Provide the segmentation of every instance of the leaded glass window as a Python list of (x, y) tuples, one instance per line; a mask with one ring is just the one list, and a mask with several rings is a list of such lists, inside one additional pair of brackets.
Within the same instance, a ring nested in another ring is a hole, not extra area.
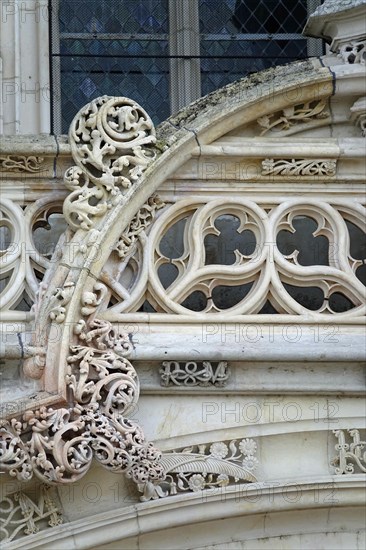
[(96, 97), (104, 94), (131, 97), (144, 106), (157, 124), (171, 113), (198, 97), (248, 74), (265, 68), (322, 53), (320, 41), (303, 39), (301, 32), (308, 15), (319, 4), (318, 0), (50, 0), (52, 77), (53, 99), (52, 106), (53, 132), (66, 132), (73, 117), (84, 104)]

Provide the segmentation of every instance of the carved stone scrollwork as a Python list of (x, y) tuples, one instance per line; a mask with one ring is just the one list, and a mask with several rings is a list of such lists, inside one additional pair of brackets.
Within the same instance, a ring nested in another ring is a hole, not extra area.
[(71, 125), (69, 136), (72, 154), (76, 164), (65, 172), (64, 183), (71, 193), (64, 202), (64, 215), (70, 226), (75, 231), (80, 228), (87, 230), (92, 228), (97, 218), (102, 216), (114, 205), (121, 200), (123, 191), (128, 188), (141, 177), (143, 172), (154, 157), (154, 153), (150, 146), (156, 141), (153, 123), (147, 113), (137, 104), (129, 99), (104, 96), (94, 100), (78, 113)]
[(132, 252), (140, 234), (147, 229), (154, 219), (158, 210), (164, 207), (165, 203), (156, 195), (153, 195), (140, 209), (131, 221), (128, 227), (119, 240), (116, 246), (116, 249), (120, 258), (122, 259), (129, 255)]
[(63, 519), (60, 510), (52, 497), (52, 489), (44, 485), (40, 488), (40, 493), (37, 499), (22, 492), (13, 493), (4, 498), (0, 503), (0, 540), (3, 545), (9, 543), (23, 535), (32, 535), (47, 527), (54, 527), (63, 523)]
[(331, 177), (336, 175), (336, 160), (324, 160), (320, 159), (312, 160), (308, 159), (294, 160), (296, 159), (288, 160), (282, 160), (266, 159), (262, 161), (262, 175), (300, 176), (326, 176)]
[(259, 135), (262, 136), (269, 132), (282, 133), (297, 125), (304, 123), (308, 123), (329, 118), (330, 114), (326, 108), (327, 104), (326, 100), (317, 101), (304, 103), (299, 105), (295, 105), (282, 110), (282, 111), (263, 116), (257, 119), (258, 125), (263, 129)]
[(203, 488), (227, 485), (231, 480), (252, 482), (256, 480), (252, 472), (257, 463), (255, 456), (256, 444), (253, 440), (231, 441), (228, 446), (222, 442), (214, 442), (209, 448), (202, 444), (195, 453), (192, 448), (172, 453), (162, 453), (146, 440), (140, 427), (127, 418), (133, 411), (139, 395), (139, 384), (135, 370), (126, 357), (132, 348), (128, 336), (118, 333), (109, 322), (95, 319), (87, 325), (82, 321), (78, 326), (79, 344), (71, 346), (68, 361), (67, 383), (70, 393), (71, 407), (54, 410), (46, 407), (26, 413), (20, 421), (15, 419), (2, 421), (0, 429), (1, 444), (0, 451), (2, 468), (21, 481), (28, 481), (35, 475), (47, 484), (75, 482), (89, 470), (93, 457), (111, 472), (124, 473), (136, 483), (144, 501), (164, 497), (179, 491), (196, 491)]
[(116, 333), (110, 323), (95, 319), (87, 326), (80, 322), (79, 338), (80, 344), (71, 346), (68, 361), (67, 383), (70, 393), (71, 407), (56, 409), (42, 407), (38, 410), (27, 412), (20, 421), (15, 419), (2, 421), (0, 430), (1, 442), (0, 452), (2, 468), (22, 481), (28, 481), (34, 474), (45, 483), (69, 483), (80, 479), (89, 469), (93, 457), (108, 469), (117, 472), (124, 472), (137, 483), (142, 484), (149, 480), (157, 480), (163, 474), (159, 462), (161, 453), (145, 440), (141, 428), (126, 418), (134, 410), (139, 394), (139, 384), (135, 370), (125, 357), (129, 353), (131, 345), (126, 335)]
[(366, 61), (366, 41), (350, 41), (349, 43), (343, 44), (340, 47), (338, 57), (342, 58), (343, 62), (349, 64), (360, 64), (365, 65)]
[(81, 298), (82, 305), (81, 312), (83, 316), (88, 316), (94, 313), (97, 307), (101, 304), (104, 297), (106, 293), (106, 287), (102, 283), (98, 282), (94, 286), (92, 292), (86, 290), (82, 295), (82, 300)]
[(15, 155), (8, 155), (6, 156), (0, 156), (0, 171), (9, 172), (26, 172), (34, 174), (40, 172), (44, 167), (43, 163), (45, 158), (33, 156)]
[(335, 468), (335, 475), (350, 474), (357, 472), (360, 473), (366, 473), (366, 451), (364, 450), (366, 446), (366, 441), (362, 441), (359, 430), (357, 429), (348, 429), (347, 431), (351, 439), (348, 443), (347, 440), (347, 433), (343, 430), (333, 430), (338, 442), (335, 446), (335, 448), (338, 452), (337, 456), (330, 462)]
[(169, 361), (164, 361), (160, 369), (161, 383), (162, 386), (182, 386), (184, 387), (213, 385), (219, 387), (225, 386), (230, 375), (230, 370), (226, 362), (222, 361), (213, 366), (211, 362), (205, 361), (201, 363), (192, 361), (187, 362)]

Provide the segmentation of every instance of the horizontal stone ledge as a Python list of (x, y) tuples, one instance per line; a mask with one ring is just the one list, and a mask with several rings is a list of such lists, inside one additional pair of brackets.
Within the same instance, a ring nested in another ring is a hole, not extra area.
[[(351, 158), (364, 157), (365, 151), (365, 145), (364, 138), (353, 137), (349, 138), (299, 139), (288, 137), (257, 138), (253, 137), (244, 138), (240, 137), (230, 138), (208, 145), (203, 145), (192, 148), (192, 157), (205, 156), (231, 156), (264, 158), (270, 156), (278, 158), (288, 158), (294, 156), (298, 158), (316, 158), (320, 157), (335, 158), (346, 156)], [(37, 134), (39, 135), (15, 136), (2, 136), (0, 147), (0, 155), (26, 155), (52, 157), (71, 157), (71, 149), (66, 135), (52, 136), (54, 135)]]
[(1, 136), (0, 152), (3, 154), (15, 155), (28, 154), (39, 155), (41, 154), (46, 156), (60, 154), (67, 154), (71, 155), (71, 149), (66, 135), (57, 135), (59, 136), (44, 134), (34, 134), (30, 135), (7, 135)]
[(342, 328), (364, 326), (366, 325), (366, 317), (362, 315), (353, 316), (345, 314), (316, 314), (312, 315), (308, 314), (304, 315), (288, 314), (235, 314), (199, 313), (185, 314), (163, 313), (149, 313), (145, 312), (119, 313), (109, 311), (99, 313), (99, 318), (121, 325), (135, 323), (142, 327), (145, 326), (145, 330), (150, 330), (163, 324), (172, 325), (176, 327), (190, 325), (194, 326), (211, 324), (222, 325), (238, 324), (243, 325), (252, 324), (260, 326), (294, 326), (298, 325), (317, 326), (336, 326)]
[(271, 330), (264, 331), (264, 327), (248, 326), (224, 328), (219, 326), (217, 330), (209, 325), (202, 331), (202, 327), (197, 327), (196, 331), (187, 331), (173, 332), (165, 326), (164, 335), (158, 333), (137, 331), (130, 332), (130, 337), (133, 344), (131, 360), (179, 360), (236, 361), (240, 360), (257, 361), (366, 361), (366, 347), (364, 341), (364, 333), (360, 331), (353, 334), (340, 333), (333, 331), (311, 332), (307, 326), (305, 331), (299, 326), (295, 327), (285, 326), (282, 331), (271, 332)]
[(299, 159), (307, 158), (332, 159), (345, 157), (352, 158), (365, 157), (365, 143), (363, 138), (342, 138), (338, 140), (326, 140), (298, 141), (288, 138), (265, 138), (261, 139), (253, 138), (237, 138), (235, 142), (225, 142), (208, 145), (203, 145), (192, 150), (192, 156), (197, 157), (207, 156), (210, 157), (235, 157), (248, 158), (271, 157), (282, 159), (294, 158)]
[[(229, 361), (221, 371), (221, 378), (225, 377), (223, 383), (217, 375), (219, 361), (210, 362), (208, 375), (212, 371), (215, 375), (204, 381), (201, 374), (206, 370), (202, 360), (193, 361), (197, 366), (196, 370), (191, 361), (167, 361), (158, 362), (148, 361), (135, 361), (134, 365), (139, 377), (142, 394), (165, 395), (177, 394), (197, 396), (202, 395), (218, 396), (223, 393), (236, 395), (271, 394), (285, 394), (298, 395), (302, 394), (331, 395), (365, 395), (364, 363), (340, 362), (278, 362), (264, 361), (250, 362), (243, 361), (239, 362)], [(174, 363), (171, 365), (164, 365), (164, 363)]]

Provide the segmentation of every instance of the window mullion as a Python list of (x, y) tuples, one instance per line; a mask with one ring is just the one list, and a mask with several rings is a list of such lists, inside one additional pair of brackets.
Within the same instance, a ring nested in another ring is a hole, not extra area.
[(198, 6), (198, 0), (170, 0), (169, 5), (169, 41), (170, 55), (174, 56), (170, 61), (170, 86), (171, 112), (175, 112), (201, 96), (200, 62), (199, 58), (200, 52), (199, 17)]

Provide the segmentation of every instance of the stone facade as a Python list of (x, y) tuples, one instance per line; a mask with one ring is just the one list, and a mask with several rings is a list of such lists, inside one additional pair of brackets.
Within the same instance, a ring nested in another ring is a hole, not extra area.
[[(252, 75), (197, 101), (155, 129), (147, 112), (131, 99), (103, 97), (88, 104), (73, 121), (68, 136), (3, 136), (1, 145), (0, 168), (2, 175), (2, 353), (5, 363), (2, 389), (1, 454), (2, 481), (1, 534), (5, 548), (247, 549), (258, 548), (364, 548), (363, 488), (365, 479), (364, 344), (365, 294), (362, 273), (366, 261), (359, 246), (365, 231), (364, 53), (356, 44), (350, 52), (344, 48), (352, 12), (359, 21), (359, 1), (353, 7), (336, 11), (337, 23), (326, 29), (334, 51), (320, 60), (312, 59)], [(328, 2), (308, 22), (307, 33), (321, 34)]]

